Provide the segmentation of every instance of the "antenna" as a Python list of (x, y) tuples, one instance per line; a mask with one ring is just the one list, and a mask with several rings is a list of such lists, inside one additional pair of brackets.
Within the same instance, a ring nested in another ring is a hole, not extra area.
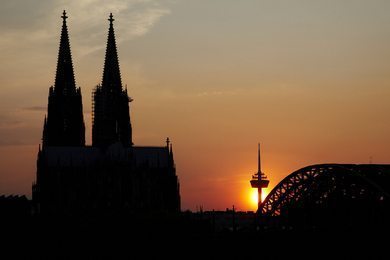
[(258, 174), (261, 175), (261, 167), (260, 152), (260, 143), (258, 143)]
[(258, 191), (258, 213), (259, 217), (261, 216), (261, 212), (262, 200), (261, 202), (262, 194), (262, 189), (268, 187), (269, 181), (267, 178), (267, 176), (261, 172), (260, 150), (260, 143), (258, 143), (258, 171), (256, 174), (252, 175), (252, 180), (251, 178), (250, 183), (252, 188), (256, 188)]

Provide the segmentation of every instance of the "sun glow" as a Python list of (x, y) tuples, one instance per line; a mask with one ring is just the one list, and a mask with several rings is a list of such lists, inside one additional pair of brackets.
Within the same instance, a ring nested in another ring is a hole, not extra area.
[(269, 192), (268, 188), (264, 188), (262, 191), (262, 202), (264, 202), (264, 201), (268, 195), (269, 193)]
[(251, 205), (256, 206), (257, 206), (258, 202), (258, 193), (257, 189), (253, 189), (252, 187), (250, 194), (250, 199)]
[[(249, 199), (252, 206), (256, 206), (257, 208), (258, 202), (258, 190), (253, 188), (252, 188), (249, 194), (250, 195)], [(265, 199), (268, 194), (269, 193), (268, 188), (266, 188), (262, 190), (262, 201), (263, 203)]]

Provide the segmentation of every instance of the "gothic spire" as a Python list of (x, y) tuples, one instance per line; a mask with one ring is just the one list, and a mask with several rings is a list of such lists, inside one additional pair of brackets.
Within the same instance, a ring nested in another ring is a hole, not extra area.
[(122, 85), (119, 64), (114, 32), (113, 23), (114, 20), (111, 12), (109, 19), (109, 27), (107, 43), (104, 66), (102, 84), (96, 88), (93, 94), (94, 96), (94, 114), (92, 134), (92, 142), (93, 146), (106, 147), (119, 141), (126, 147), (132, 146), (132, 132), (130, 120), (129, 103), (132, 100), (128, 97), (127, 90), (123, 90)]
[(117, 52), (115, 36), (113, 25), (114, 18), (111, 12), (108, 21), (110, 22), (109, 27), (107, 43), (106, 50), (104, 66), (102, 85), (102, 88), (113, 90), (117, 90), (122, 91), (122, 86), (121, 77)]
[(55, 81), (55, 89), (54, 87), (56, 93), (60, 94), (74, 93), (76, 89), (75, 82), (73, 67), (71, 53), (69, 41), (68, 31), (66, 21), (67, 17), (64, 9), (62, 17), (63, 21), (60, 43), (58, 58), (56, 74)]
[(44, 125), (44, 133), (43, 140), (44, 146), (85, 146), (85, 128), (83, 116), (81, 89), (76, 87), (69, 41), (68, 31), (66, 23), (67, 16), (64, 10), (62, 17), (63, 21), (57, 65), (54, 87), (50, 87), (49, 91), (47, 119)]

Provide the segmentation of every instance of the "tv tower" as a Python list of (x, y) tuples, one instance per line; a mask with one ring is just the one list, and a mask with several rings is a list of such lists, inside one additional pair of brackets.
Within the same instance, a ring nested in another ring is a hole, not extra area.
[(260, 142), (258, 145), (258, 172), (252, 175), (252, 179), (250, 181), (252, 189), (253, 188), (257, 188), (258, 190), (258, 212), (259, 216), (262, 214), (261, 210), (262, 200), (261, 202), (262, 194), (262, 189), (268, 187), (269, 181), (267, 178), (267, 177), (261, 170), (260, 151)]

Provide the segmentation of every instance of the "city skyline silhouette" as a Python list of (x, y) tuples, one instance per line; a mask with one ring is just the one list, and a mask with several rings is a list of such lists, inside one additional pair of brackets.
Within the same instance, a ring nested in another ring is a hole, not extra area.
[(6, 0), (0, 12), (0, 26), (4, 35), (0, 43), (4, 57), (0, 65), (0, 81), (4, 88), (0, 100), (0, 227), (2, 231), (2, 258), (29, 259), (148, 259), (162, 258), (227, 259), (334, 259), (387, 259), (388, 251), (385, 238), (390, 230), (390, 123), (388, 119), (390, 88), (389, 44), (390, 40), (390, 4), (383, 1), (242, 1), (130, 0), (105, 2), (100, 0), (63, 4), (56, 1), (41, 1), (35, 4)]
[[(277, 4), (259, 3), (225, 3), (223, 12), (213, 12), (219, 4), (210, 4), (206, 11), (204, 3), (160, 3), (156, 7), (132, 3), (122, 6), (116, 6), (117, 31), (120, 35), (118, 46), (121, 59), (122, 82), (134, 99), (132, 124), (136, 145), (164, 145), (167, 135), (172, 139), (175, 147), (175, 161), (180, 173), (183, 209), (195, 210), (201, 206), (207, 210), (223, 210), (234, 205), (239, 210), (256, 210), (257, 206), (250, 202), (251, 189), (248, 185), (248, 174), (256, 170), (256, 142), (261, 141), (264, 145), (264, 169), (271, 181), (267, 193), (289, 174), (308, 165), (323, 163), (365, 163), (382, 164), (388, 162), (389, 127), (385, 111), (389, 110), (386, 74), (387, 36), (386, 3), (356, 5), (313, 3), (306, 5), (285, 3), (287, 8)], [(7, 23), (2, 22), (7, 41), (1, 42), (6, 56), (2, 64), (1, 77), (4, 81), (1, 116), (1, 194), (24, 194), (31, 198), (31, 184), (35, 177), (35, 163), (45, 110), (47, 87), (53, 84), (59, 36), (58, 29), (59, 14), (66, 6), (59, 9), (44, 7), (45, 13), (27, 12), (29, 6), (16, 3), (4, 5), (2, 17), (7, 18)], [(82, 87), (87, 146), (92, 144), (91, 91), (100, 81), (106, 38), (104, 27), (108, 10), (98, 10), (90, 15), (84, 15), (85, 6), (70, 4), (70, 37), (75, 69), (76, 85)], [(206, 18), (199, 22), (197, 11)], [(179, 22), (185, 12), (187, 19)], [(141, 19), (152, 19), (147, 24)], [(246, 17), (238, 20), (233, 17)]]

